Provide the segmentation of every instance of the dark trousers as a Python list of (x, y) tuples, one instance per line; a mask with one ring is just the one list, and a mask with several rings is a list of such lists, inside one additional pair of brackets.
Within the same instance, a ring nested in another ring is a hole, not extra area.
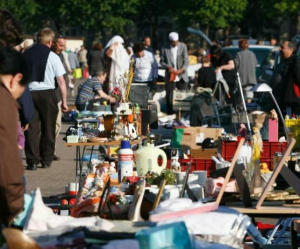
[(55, 133), (56, 123), (58, 112), (58, 108), (57, 101), (54, 90), (45, 90), (43, 91), (31, 91), (33, 101), (35, 110), (34, 118), (30, 124), (28, 129), (25, 133), (26, 140), (25, 141), (25, 151), (27, 164), (37, 164), (40, 162), (43, 164), (51, 164), (53, 160), (54, 153), (55, 147)]
[(180, 79), (180, 81), (176, 82), (167, 82), (165, 83), (166, 97), (166, 102), (167, 114), (173, 114), (173, 91), (175, 90), (175, 86), (178, 90), (186, 90), (186, 88), (187, 84), (182, 80), (184, 79)]
[(83, 78), (83, 73), (85, 66), (86, 62), (79, 62), (79, 65), (82, 71), (82, 76)]

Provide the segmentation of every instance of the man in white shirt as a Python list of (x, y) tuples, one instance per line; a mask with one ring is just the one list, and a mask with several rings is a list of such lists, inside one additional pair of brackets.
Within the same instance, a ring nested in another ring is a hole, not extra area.
[(150, 52), (144, 49), (144, 45), (142, 43), (138, 43), (133, 46), (133, 49), (134, 53), (133, 57), (135, 61), (135, 69), (134, 74), (133, 83), (144, 83), (148, 85), (149, 96), (151, 99), (151, 93), (153, 89), (153, 86), (156, 85), (157, 81), (158, 73), (158, 65), (153, 53)]
[(162, 49), (161, 59), (160, 63), (162, 67), (166, 69), (165, 78), (166, 99), (167, 111), (168, 115), (173, 113), (173, 92), (175, 87), (180, 90), (185, 90), (187, 86), (188, 80), (187, 68), (188, 66), (188, 57), (187, 48), (185, 44), (178, 41), (179, 37), (178, 33), (172, 31), (169, 35), (170, 44), (165, 48)]
[(38, 43), (25, 51), (24, 55), (26, 58), (31, 74), (31, 78), (29, 87), (32, 97), (34, 103), (35, 111), (34, 119), (30, 124), (28, 131), (25, 133), (26, 139), (25, 151), (28, 170), (36, 170), (40, 161), (43, 168), (49, 168), (53, 160), (55, 145), (55, 135), (56, 121), (58, 113), (57, 98), (55, 92), (55, 78), (56, 78), (62, 97), (62, 102), (61, 107), (63, 112), (68, 111), (67, 100), (67, 90), (65, 81), (63, 77), (65, 70), (60, 58), (54, 53), (50, 49), (53, 43), (54, 33), (51, 29), (45, 28), (39, 32), (37, 37)]

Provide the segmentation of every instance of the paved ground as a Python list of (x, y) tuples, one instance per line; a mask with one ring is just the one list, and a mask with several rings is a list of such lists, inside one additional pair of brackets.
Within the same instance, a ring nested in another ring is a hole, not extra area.
[[(25, 170), (25, 174), (27, 182), (27, 191), (28, 193), (38, 187), (40, 188), (43, 196), (47, 196), (62, 193), (64, 193), (65, 185), (69, 183), (75, 181), (75, 148), (69, 148), (64, 146), (64, 142), (62, 139), (66, 130), (69, 126), (69, 124), (63, 124), (61, 133), (57, 141), (57, 155), (62, 159), (59, 161), (53, 162), (51, 168), (47, 169), (37, 168), (39, 169), (35, 171), (31, 171)], [(24, 160), (24, 166), (26, 163)]]
[[(63, 122), (61, 132), (57, 140), (56, 147), (57, 145), (57, 155), (62, 159), (59, 161), (53, 162), (51, 168), (47, 169), (37, 168), (39, 169), (35, 171), (31, 171), (25, 170), (25, 174), (27, 181), (27, 194), (39, 187), (41, 190), (43, 196), (55, 195), (57, 194), (64, 193), (65, 189), (65, 185), (71, 182), (75, 182), (75, 147), (65, 147), (64, 144), (65, 142), (62, 140), (68, 127), (73, 124)], [(265, 219), (261, 218), (256, 221), (273, 224), (276, 222), (276, 219)], [(68, 106), (74, 105), (75, 98), (70, 95), (68, 98)], [(82, 82), (82, 80), (78, 80), (75, 85), (75, 89)], [(24, 160), (24, 167), (26, 166), (26, 162)], [(76, 97), (76, 89), (74, 94)]]
[[(65, 142), (62, 140), (68, 127), (72, 125), (71, 123), (63, 123), (61, 131), (56, 143), (56, 153), (61, 159), (60, 161), (56, 161), (52, 163), (52, 167), (48, 169), (39, 168), (35, 171), (31, 171), (25, 170), (25, 174), (27, 181), (27, 192), (29, 193), (39, 187), (41, 190), (43, 196), (55, 195), (56, 194), (64, 193), (65, 187), (69, 182), (75, 182), (75, 148), (71, 147), (65, 147), (64, 144)], [(74, 105), (75, 102), (76, 90), (78, 86), (83, 80), (76, 80), (75, 84), (74, 97), (69, 91), (68, 100), (68, 106)], [(26, 163), (24, 160), (24, 167), (26, 167)]]

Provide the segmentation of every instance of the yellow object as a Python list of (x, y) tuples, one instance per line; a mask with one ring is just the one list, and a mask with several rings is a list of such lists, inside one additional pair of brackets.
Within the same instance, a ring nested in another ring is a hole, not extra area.
[(190, 55), (188, 56), (189, 64), (189, 65), (193, 65), (198, 63), (197, 58), (195, 55)]
[(82, 78), (82, 72), (81, 68), (77, 68), (73, 70), (73, 77), (76, 79)]
[(268, 169), (268, 165), (265, 163), (261, 163), (260, 165), (262, 170), (263, 168), (264, 170)]
[(260, 170), (261, 174), (270, 173), (273, 171), (270, 171), (267, 164), (265, 163), (261, 163), (260, 166), (261, 169)]
[(260, 160), (260, 149), (258, 144), (254, 144), (253, 147), (253, 152), (252, 161), (255, 162), (256, 160)]
[(126, 93), (126, 99), (127, 103), (129, 100), (129, 96), (131, 87), (132, 79), (133, 81), (134, 71), (134, 60), (133, 55), (131, 58), (129, 70), (128, 75), (126, 73), (125, 78), (126, 76), (128, 77), (128, 81)]
[(295, 148), (300, 147), (300, 119), (285, 119), (285, 124), (288, 129), (290, 129), (290, 130), (292, 134), (294, 136), (292, 137), (296, 139), (296, 143), (294, 147)]

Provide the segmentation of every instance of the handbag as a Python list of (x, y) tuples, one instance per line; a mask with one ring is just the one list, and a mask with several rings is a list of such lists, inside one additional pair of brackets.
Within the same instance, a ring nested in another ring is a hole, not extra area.
[(83, 71), (83, 76), (86, 80), (87, 79), (89, 78), (89, 74), (88, 67), (86, 66)]
[(75, 68), (73, 71), (73, 77), (76, 79), (80, 79), (82, 76), (82, 72), (81, 68)]

